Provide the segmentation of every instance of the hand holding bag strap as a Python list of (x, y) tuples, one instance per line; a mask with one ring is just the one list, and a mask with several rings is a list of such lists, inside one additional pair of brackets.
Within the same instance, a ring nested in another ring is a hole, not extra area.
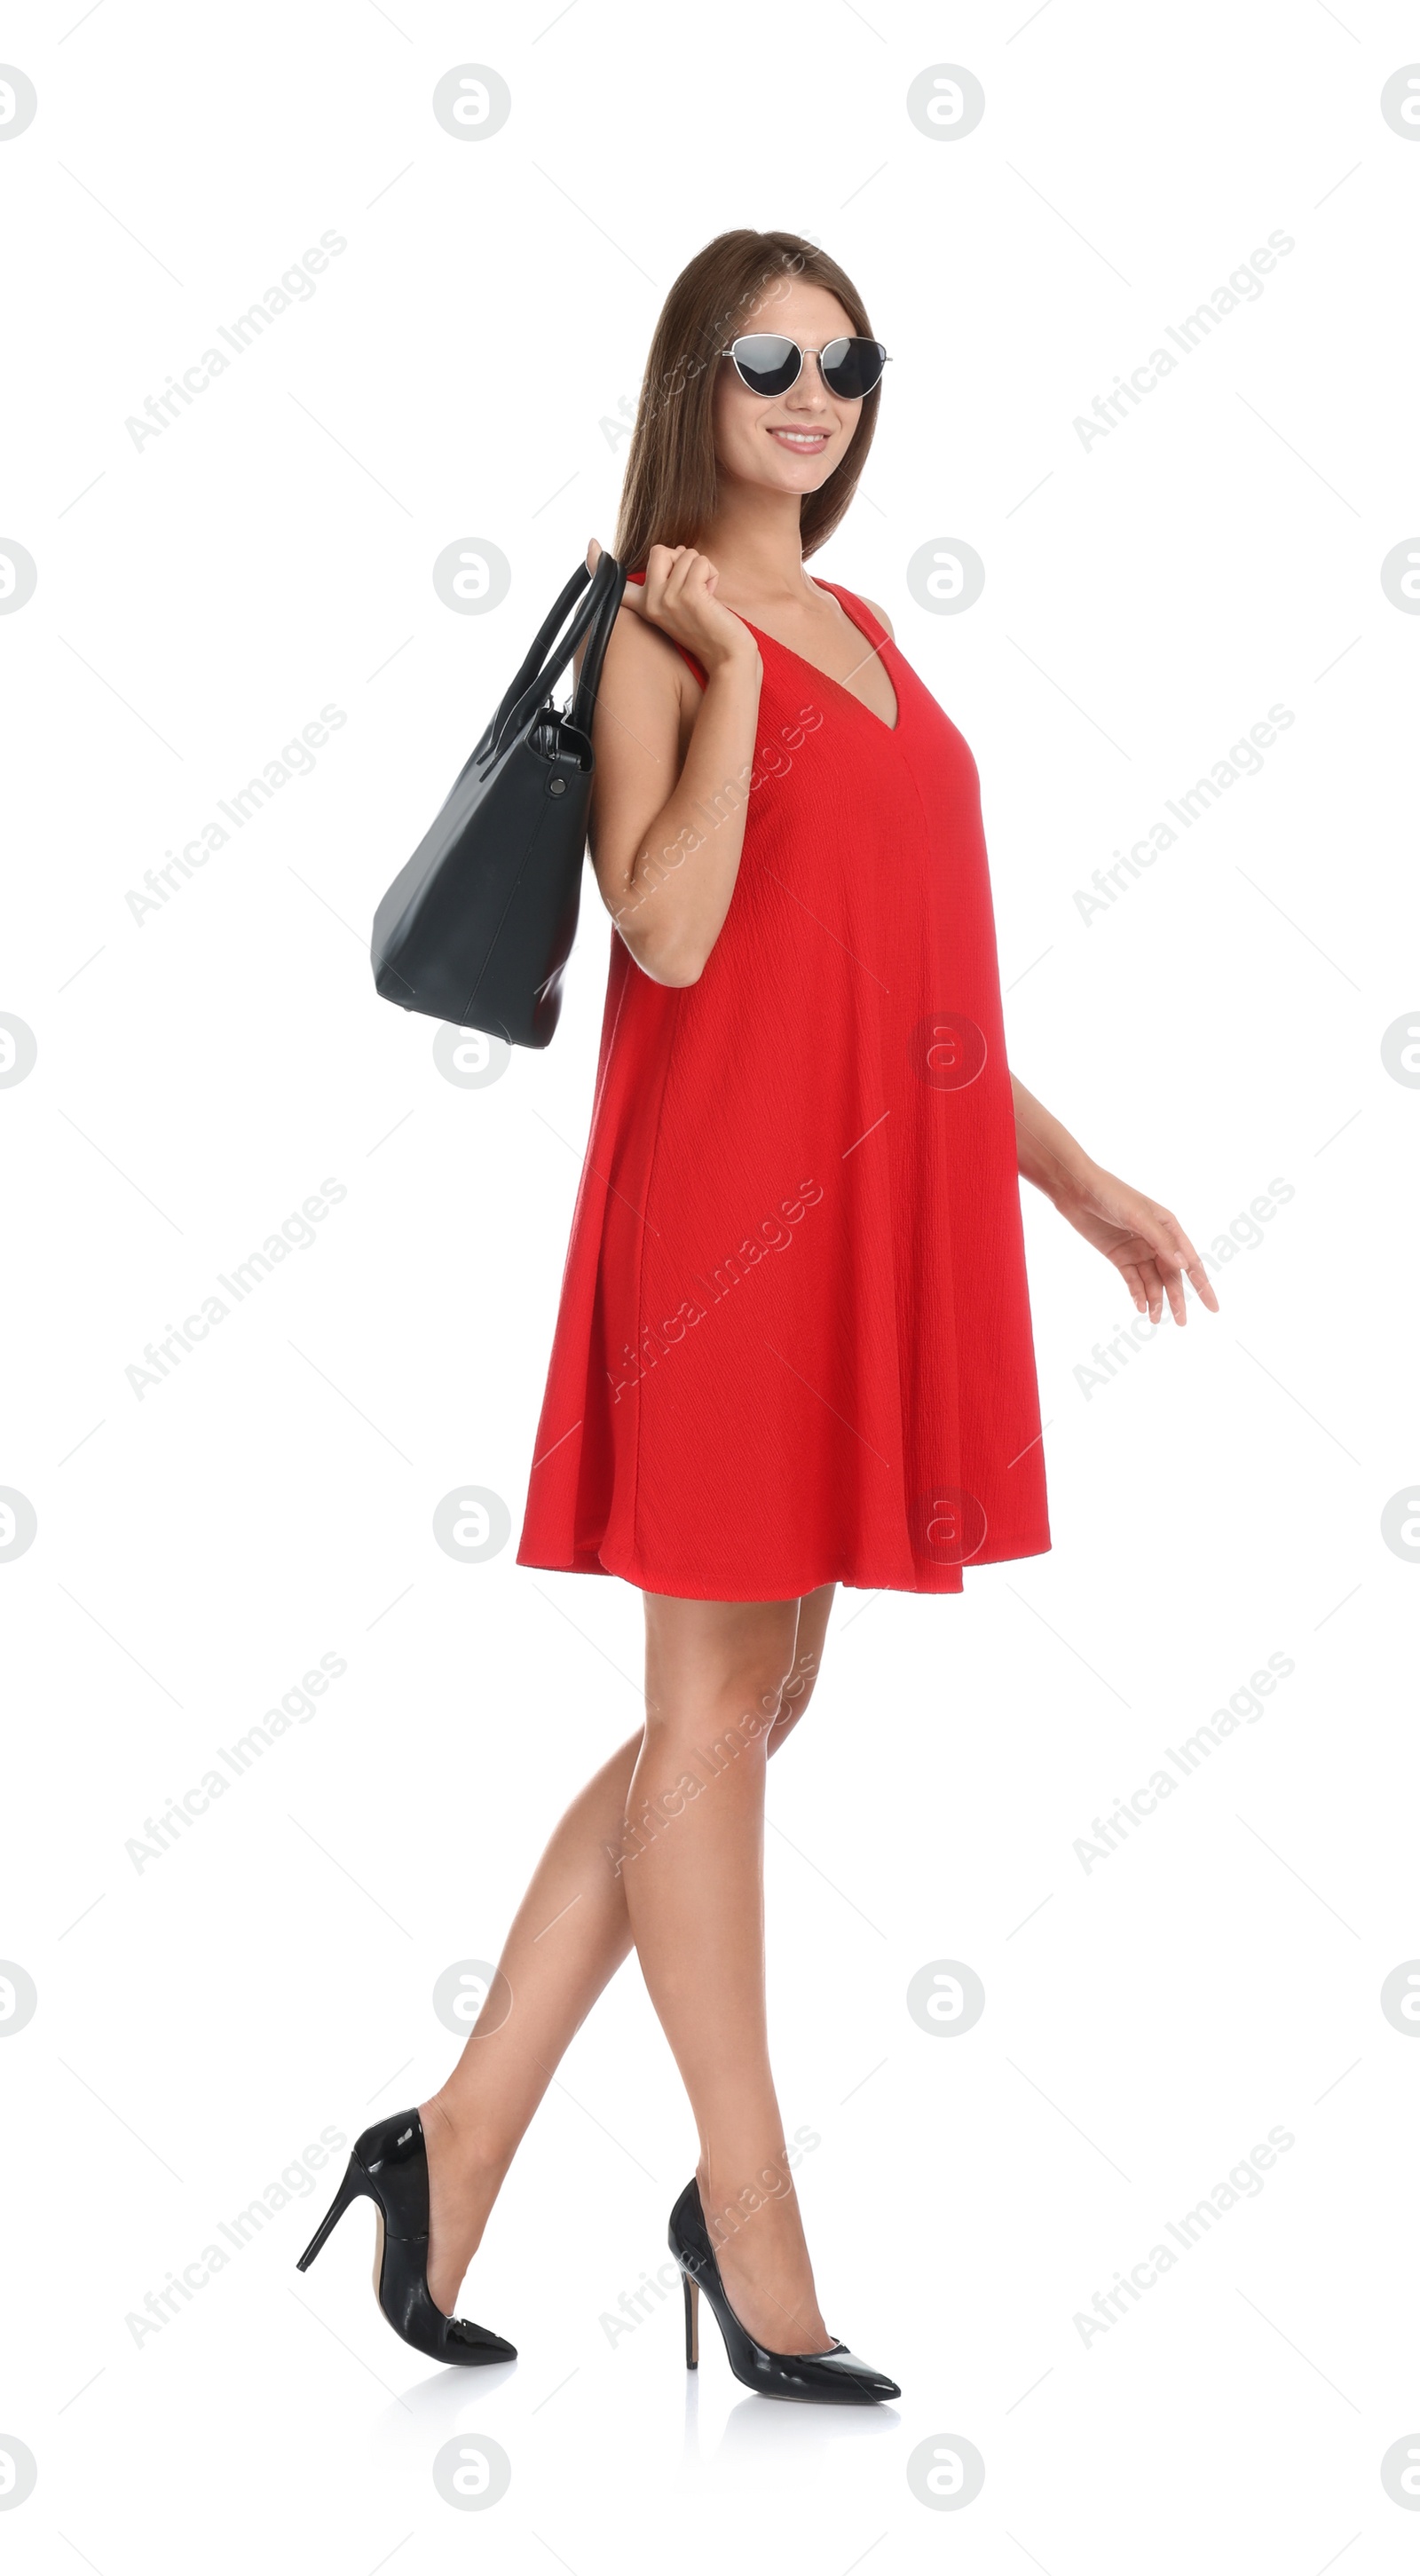
[(589, 638), (571, 711), (571, 724), (590, 739), (593, 717), (604, 659), (622, 602), (625, 588), (622, 568), (618, 562), (613, 568), (616, 578), (608, 583), (606, 594)]
[(574, 602), (593, 579), (589, 568), (584, 564), (579, 566), (567, 583), (531, 644), (515, 677), (506, 689), (474, 750), (473, 758), (478, 760), (496, 738), (510, 709), (522, 695), (543, 660)]
[(554, 647), (539, 671), (504, 714), (489, 747), (493, 757), (533, 717), (550, 688), (554, 685), (583, 638), (598, 619), (610, 594), (614, 593), (619, 603), (624, 583), (621, 565), (604, 552), (573, 620)]

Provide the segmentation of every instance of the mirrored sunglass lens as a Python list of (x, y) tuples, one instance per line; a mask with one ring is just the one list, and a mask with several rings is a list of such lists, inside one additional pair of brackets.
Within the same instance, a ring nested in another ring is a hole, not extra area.
[(844, 400), (861, 398), (872, 391), (881, 378), (887, 354), (881, 345), (873, 340), (861, 338), (842, 338), (825, 345), (821, 360), (823, 376), (831, 391)]
[(741, 376), (751, 390), (766, 397), (784, 393), (796, 380), (802, 363), (797, 344), (782, 336), (764, 334), (741, 337), (732, 344), (732, 354)]

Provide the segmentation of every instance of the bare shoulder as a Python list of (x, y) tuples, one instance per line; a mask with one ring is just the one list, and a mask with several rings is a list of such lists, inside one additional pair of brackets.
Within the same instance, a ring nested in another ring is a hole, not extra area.
[[(671, 642), (634, 610), (624, 607), (618, 613), (606, 651), (599, 685), (598, 706), (605, 706), (633, 728), (638, 715), (661, 709), (674, 719), (685, 696), (684, 683), (694, 687), (693, 676)], [(579, 673), (585, 644), (579, 647), (574, 664)]]
[(609, 671), (614, 664), (632, 685), (644, 679), (670, 683), (678, 693), (678, 676), (693, 677), (673, 642), (639, 612), (623, 604), (617, 616), (608, 648), (606, 666)]
[(885, 629), (890, 639), (895, 641), (895, 631), (891, 621), (885, 612), (873, 601), (862, 594), (858, 594), (864, 605)]

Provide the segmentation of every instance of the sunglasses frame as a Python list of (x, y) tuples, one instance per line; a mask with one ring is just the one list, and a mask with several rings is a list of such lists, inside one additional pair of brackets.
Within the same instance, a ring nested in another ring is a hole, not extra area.
[[(806, 350), (788, 335), (772, 333), (742, 334), (737, 342), (717, 352), (717, 356), (731, 358), (742, 384), (759, 399), (778, 400), (800, 380), (806, 360), (811, 356), (818, 360), (821, 380), (829, 393), (839, 400), (867, 399), (882, 386), (882, 372), (864, 395), (855, 397), (836, 394), (823, 371), (823, 350)], [(747, 380), (735, 352), (743, 340), (769, 338), (782, 340), (798, 353), (799, 365), (789, 384), (776, 393), (767, 394)], [(849, 334), (835, 336), (823, 349), (831, 349), (841, 341), (846, 347), (854, 340), (868, 335)], [(883, 351), (883, 369), (893, 361), (881, 342), (873, 340), (871, 344)]]

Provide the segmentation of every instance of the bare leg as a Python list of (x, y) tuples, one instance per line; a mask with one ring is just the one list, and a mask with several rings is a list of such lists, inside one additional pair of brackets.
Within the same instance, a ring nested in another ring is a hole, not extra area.
[(647, 1596), (647, 1726), (631, 1787), (630, 1823), (640, 1845), (624, 1870), (631, 1923), (646, 1984), (689, 2093), (701, 2139), (696, 2179), (731, 2303), (751, 2335), (780, 2352), (826, 2350), (832, 2342), (819, 2310), (796, 2196), (783, 2151), (784, 2130), (769, 2063), (766, 2022), (762, 1875), (764, 1772), (768, 1741), (794, 1676), (798, 1604), (716, 1605)]
[(507, 1935), (494, 1981), (458, 2063), (439, 2092), (421, 2107), (430, 2167), (431, 2233), (428, 2278), (433, 2303), (449, 2315), (509, 2163), (567, 2047), (590, 2007), (633, 1946), (625, 1896), (608, 1854), (619, 1847), (628, 1792), (640, 1745), (639, 1735), (624, 1743), (574, 1800), (552, 1835)]
[[(576, 2029), (633, 1944), (626, 1880), (644, 1830), (627, 1832), (628, 1811), (653, 1793), (644, 1781), (632, 1795), (645, 1740), (638, 1734), (624, 1743), (573, 1802), (554, 1831), (506, 1938), (495, 1979), (462, 2055), (438, 2093), (420, 2107), (429, 2155), (431, 2199), (429, 2286), (435, 2305), (450, 2314), (512, 2156)], [(834, 1588), (826, 1585), (799, 1604), (769, 1605), (791, 1638), (792, 1671), (783, 1689), (767, 1750), (776, 1751), (807, 1706), (821, 1659)], [(733, 2255), (725, 2264), (727, 2286), (740, 2279)], [(653, 1897), (647, 1936), (655, 1943)], [(743, 2321), (758, 2331), (747, 2307)], [(770, 2151), (780, 2160), (781, 2136)], [(708, 1749), (718, 1728), (703, 1737)]]

